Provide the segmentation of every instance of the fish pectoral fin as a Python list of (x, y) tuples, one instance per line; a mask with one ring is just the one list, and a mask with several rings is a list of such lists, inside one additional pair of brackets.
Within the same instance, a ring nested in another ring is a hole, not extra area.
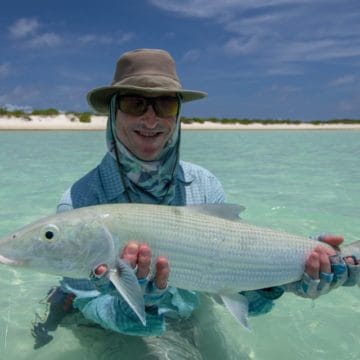
[(143, 325), (146, 326), (145, 306), (144, 301), (143, 294), (133, 269), (125, 262), (119, 259), (117, 262), (117, 269), (110, 270), (109, 275), (109, 279), (126, 302), (128, 305), (134, 312)]
[(228, 295), (221, 295), (221, 298), (223, 302), (226, 307), (234, 317), (246, 330), (251, 331), (251, 328), (248, 321), (248, 302), (247, 298), (243, 295), (239, 294), (232, 294)]

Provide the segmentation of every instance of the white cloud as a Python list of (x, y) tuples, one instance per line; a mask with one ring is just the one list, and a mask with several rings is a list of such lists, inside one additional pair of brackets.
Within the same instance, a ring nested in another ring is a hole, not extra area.
[[(351, 97), (347, 97), (346, 99), (340, 100), (338, 104), (338, 108), (341, 114), (344, 114), (341, 116), (349, 116), (346, 114), (352, 113), (359, 114), (360, 108), (360, 96), (359, 94), (355, 94), (355, 95)], [(354, 118), (358, 118), (358, 114), (357, 116), (351, 116)]]
[[(314, 0), (220, 0), (174, 0), (170, 1), (166, 0), (149, 0), (153, 5), (165, 10), (177, 13), (184, 16), (197, 17), (217, 18), (222, 17), (226, 18), (230, 16), (233, 17), (236, 13), (243, 12), (247, 10), (272, 7), (275, 7), (288, 4), (293, 5), (312, 3)], [(330, 0), (317, 0), (317, 2), (325, 2)]]
[(9, 31), (11, 36), (18, 39), (27, 37), (34, 34), (40, 26), (37, 20), (32, 18), (20, 18), (13, 24), (9, 27)]
[(39, 89), (34, 87), (17, 86), (11, 90), (7, 90), (5, 94), (0, 94), (0, 104), (4, 104), (31, 103), (35, 98), (39, 97), (40, 93)]
[(109, 37), (90, 34), (86, 35), (80, 36), (79, 41), (82, 43), (89, 44), (93, 43), (96, 44), (98, 43), (105, 44), (107, 45), (112, 43), (114, 41)]
[(356, 80), (356, 76), (354, 75), (345, 75), (340, 77), (339, 77), (329, 82), (330, 85), (333, 86), (338, 86), (350, 84), (355, 82)]
[(282, 75), (286, 76), (291, 75), (303, 75), (304, 73), (304, 69), (298, 66), (294, 66), (291, 64), (276, 63), (271, 65), (267, 68), (266, 73), (266, 74), (270, 76), (277, 75)]
[(29, 106), (16, 105), (12, 104), (6, 104), (3, 106), (6, 110), (11, 111), (20, 110), (29, 113), (31, 113), (33, 109)]
[(222, 48), (227, 54), (236, 55), (253, 54), (264, 62), (321, 61), (342, 58), (352, 58), (360, 56), (360, 11), (357, 7), (357, 0), (320, 0), (316, 1), (306, 0), (190, 0), (149, 0), (153, 5), (176, 14), (189, 17), (204, 17), (209, 18), (222, 27), (229, 35), (229, 39), (222, 44)]
[(277, 47), (274, 52), (282, 61), (320, 61), (332, 59), (336, 59), (354, 57), (360, 56), (360, 39), (356, 40), (334, 39), (309, 39), (301, 41), (284, 42)]
[(84, 44), (93, 44), (108, 45), (115, 44), (119, 45), (127, 42), (131, 40), (134, 36), (132, 33), (121, 33), (120, 35), (114, 36), (101, 35), (91, 34), (84, 35), (79, 37), (79, 41)]
[(54, 33), (45, 33), (36, 36), (29, 40), (26, 44), (28, 46), (33, 48), (44, 47), (54, 47), (59, 45), (63, 42), (61, 37)]
[(200, 56), (200, 50), (196, 49), (191, 49), (193, 50), (190, 50), (183, 55), (182, 60), (185, 62), (193, 62), (198, 60)]
[(279, 85), (275, 84), (265, 89), (264, 92), (265, 96), (270, 96), (275, 97), (280, 101), (287, 101), (292, 95), (301, 91), (301, 87), (297, 86), (289, 85)]
[(10, 74), (11, 70), (11, 68), (9, 64), (7, 63), (2, 63), (4, 64), (0, 64), (0, 78), (3, 77), (5, 77)]
[(35, 19), (31, 18), (21, 18), (11, 25), (9, 29), (10, 36), (18, 41), (23, 45), (31, 48), (46, 47), (52, 47), (60, 45), (63, 42), (61, 37), (55, 33), (51, 32), (40, 33), (39, 29), (41, 26), (39, 22)]
[(174, 39), (175, 37), (175, 33), (173, 32), (169, 32), (165, 33), (165, 38), (170, 39)]
[(301, 88), (297, 86), (287, 85), (275, 85), (275, 84), (271, 86), (270, 91), (273, 92), (275, 91), (278, 92), (285, 94), (288, 94), (296, 92), (300, 90)]
[(240, 55), (249, 54), (256, 51), (259, 45), (258, 41), (258, 37), (253, 36), (249, 38), (248, 37), (234, 38), (229, 40), (224, 46), (225, 52), (229, 54), (230, 54)]

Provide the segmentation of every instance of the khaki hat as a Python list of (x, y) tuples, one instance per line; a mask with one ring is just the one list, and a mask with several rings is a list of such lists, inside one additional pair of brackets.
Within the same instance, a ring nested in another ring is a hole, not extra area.
[(119, 92), (126, 92), (146, 94), (151, 95), (171, 93), (179, 94), (184, 102), (196, 100), (203, 98), (208, 95), (204, 92), (187, 90), (183, 89), (176, 73), (175, 62), (169, 53), (163, 50), (155, 49), (140, 49), (132, 51), (126, 52), (118, 59), (113, 80), (110, 86), (105, 86), (93, 89), (87, 93), (87, 100), (91, 107), (99, 113), (107, 114), (109, 111), (109, 105), (112, 95)]

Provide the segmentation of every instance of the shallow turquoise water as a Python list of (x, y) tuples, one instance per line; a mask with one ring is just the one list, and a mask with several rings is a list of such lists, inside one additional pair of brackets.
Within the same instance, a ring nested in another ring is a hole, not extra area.
[[(325, 231), (343, 234), (348, 242), (360, 239), (360, 131), (185, 131), (182, 138), (182, 158), (204, 166), (216, 174), (223, 184), (229, 202), (243, 204), (247, 209), (241, 216), (247, 221), (306, 235), (315, 234)], [(342, 288), (314, 302), (298, 298), (290, 294), (283, 296), (269, 315), (251, 319), (253, 330), (250, 334), (243, 330), (220, 305), (213, 304), (206, 314), (200, 312), (196, 331), (203, 336), (206, 349), (200, 349), (205, 359), (218, 359), (219, 348), (228, 347), (228, 355), (222, 358), (247, 359), (360, 359), (360, 288)], [(12, 230), (53, 212), (62, 192), (75, 180), (95, 166), (102, 158), (105, 148), (103, 132), (0, 132), (0, 237)], [(98, 329), (61, 327), (56, 331), (54, 340), (44, 348), (34, 351), (30, 330), (35, 311), (43, 309), (39, 303), (49, 288), (57, 282), (58, 278), (0, 266), (0, 359), (116, 359), (195, 358), (177, 343), (178, 334), (172, 331), (165, 337), (142, 344), (137, 339), (119, 336)], [(155, 357), (161, 347), (162, 355)]]

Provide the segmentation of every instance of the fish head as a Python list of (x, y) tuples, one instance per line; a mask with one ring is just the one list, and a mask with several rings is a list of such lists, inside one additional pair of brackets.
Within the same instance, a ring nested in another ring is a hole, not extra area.
[(114, 260), (114, 245), (112, 237), (101, 220), (94, 213), (83, 211), (70, 211), (51, 216), (37, 221), (12, 233), (0, 240), (0, 263), (13, 266), (19, 266), (33, 269), (37, 271), (63, 276), (80, 277), (88, 277), (93, 269), (100, 264), (107, 264), (110, 268)]

